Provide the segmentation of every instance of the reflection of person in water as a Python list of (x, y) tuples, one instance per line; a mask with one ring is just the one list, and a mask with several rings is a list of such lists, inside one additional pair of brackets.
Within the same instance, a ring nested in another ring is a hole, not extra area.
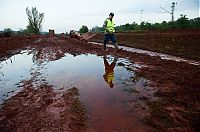
[(103, 77), (105, 81), (106, 82), (107, 82), (111, 89), (112, 88), (114, 87), (113, 81), (114, 79), (114, 70), (117, 60), (117, 58), (114, 58), (114, 60), (110, 65), (106, 59), (105, 55), (103, 58), (104, 59), (105, 71), (105, 75), (104, 73)]

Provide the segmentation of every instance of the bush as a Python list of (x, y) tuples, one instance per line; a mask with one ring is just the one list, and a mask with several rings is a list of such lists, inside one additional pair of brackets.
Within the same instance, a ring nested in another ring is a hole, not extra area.
[(190, 22), (189, 23), (189, 18), (186, 17), (186, 15), (182, 14), (181, 13), (180, 18), (178, 18), (177, 22), (176, 20), (178, 28), (183, 29), (189, 28)]
[(80, 29), (79, 32), (81, 33), (85, 33), (89, 31), (88, 27), (83, 25)]
[(18, 31), (18, 35), (29, 35), (29, 33), (28, 29), (21, 29)]
[(12, 29), (8, 28), (5, 28), (3, 32), (4, 37), (8, 37), (12, 36), (13, 32)]

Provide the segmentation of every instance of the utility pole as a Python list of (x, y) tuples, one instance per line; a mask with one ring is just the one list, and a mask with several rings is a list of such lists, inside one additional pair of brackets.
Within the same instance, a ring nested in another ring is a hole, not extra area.
[(141, 12), (140, 23), (142, 23), (142, 15), (144, 10), (141, 10)]
[(166, 12), (164, 13), (168, 13), (171, 14), (171, 15), (172, 19), (171, 17), (172, 24), (174, 21), (174, 17), (175, 5), (177, 5), (177, 1), (176, 3), (174, 2), (172, 2), (171, 8), (171, 12), (161, 7), (160, 8)]
[(172, 24), (174, 21), (174, 16), (175, 6), (175, 2), (172, 2), (171, 10), (172, 20)]
[(142, 24), (141, 26), (142, 22), (142, 15), (144, 10), (141, 10), (140, 23), (140, 30), (142, 30)]
[(174, 2), (172, 2), (171, 8), (171, 12), (161, 7), (160, 8), (166, 12), (164, 13), (168, 13), (171, 14), (171, 21), (172, 29), (174, 29), (174, 17), (175, 5), (177, 5), (177, 1), (176, 3)]

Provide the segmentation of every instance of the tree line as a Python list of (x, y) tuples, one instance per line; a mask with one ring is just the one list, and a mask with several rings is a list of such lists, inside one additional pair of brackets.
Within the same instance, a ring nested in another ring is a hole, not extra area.
[[(116, 26), (116, 32), (129, 32), (147, 30), (163, 30), (182, 29), (200, 29), (200, 17), (199, 17), (192, 19), (187, 18), (187, 16), (183, 14), (181, 14), (179, 18), (176, 21), (172, 22), (168, 22), (164, 21), (161, 23), (155, 23), (143, 22), (140, 24), (136, 24), (138, 23), (134, 22), (131, 24), (128, 23), (124, 25)], [(4, 36), (10, 36), (13, 34), (25, 35), (30, 34), (41, 34), (42, 24), (42, 22), (44, 18), (44, 13), (39, 13), (35, 6), (31, 8), (33, 9), (29, 10), (30, 9), (26, 8), (26, 13), (28, 17), (28, 24), (26, 28), (27, 29), (20, 29), (20, 30), (16, 32), (12, 31), (12, 29), (8, 28), (4, 29), (4, 31), (0, 32), (0, 37), (3, 33)], [(89, 30), (87, 26), (83, 25), (79, 30), (80, 33), (84, 33), (89, 31), (98, 33), (99, 32), (104, 32), (104, 28), (103, 27), (99, 27), (97, 26)]]
[[(187, 18), (187, 16), (183, 14), (181, 14), (179, 18), (176, 21), (172, 22), (168, 22), (164, 21), (160, 23), (155, 23), (143, 22), (140, 24), (136, 24), (138, 23), (134, 22), (131, 24), (128, 23), (124, 25), (116, 26), (116, 32), (129, 32), (133, 31), (150, 30), (164, 30), (181, 29), (200, 29), (200, 17), (199, 17), (192, 19)], [(91, 31), (92, 32), (104, 32), (104, 29), (105, 28), (96, 26), (97, 27), (92, 28)]]

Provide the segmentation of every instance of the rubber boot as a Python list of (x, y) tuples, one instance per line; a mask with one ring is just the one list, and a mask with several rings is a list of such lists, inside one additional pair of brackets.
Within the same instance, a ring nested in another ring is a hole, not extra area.
[(119, 50), (119, 47), (117, 43), (114, 43), (115, 48), (118, 50)]
[(106, 45), (105, 42), (103, 48), (104, 46), (104, 50), (106, 50)]

